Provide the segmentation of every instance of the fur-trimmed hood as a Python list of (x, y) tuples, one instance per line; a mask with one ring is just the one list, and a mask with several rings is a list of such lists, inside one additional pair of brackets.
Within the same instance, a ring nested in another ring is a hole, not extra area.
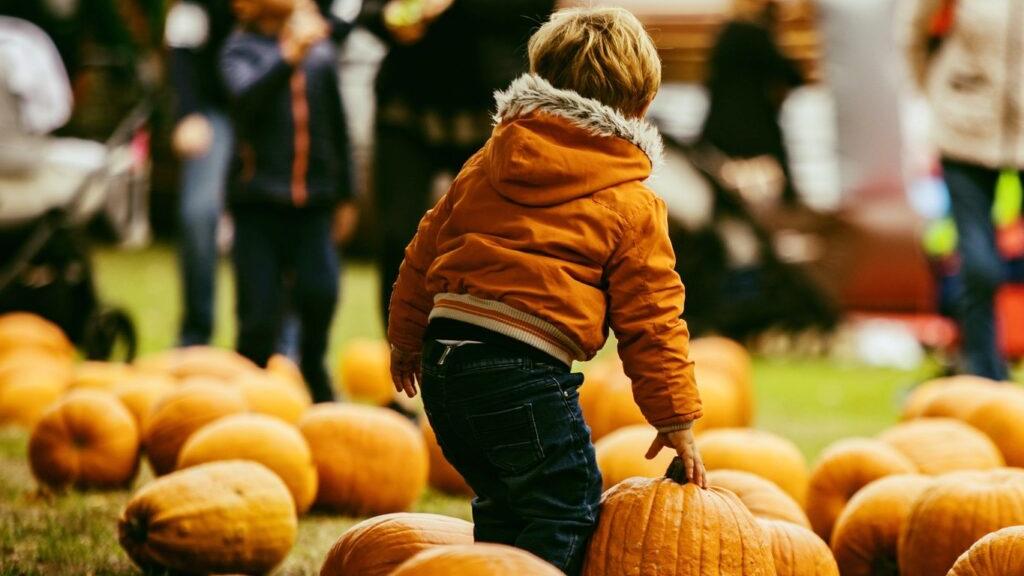
[(664, 152), (661, 136), (653, 125), (641, 119), (630, 119), (608, 106), (570, 90), (558, 89), (537, 75), (526, 74), (513, 81), (508, 90), (495, 92), (497, 108), (494, 133), (485, 152), (492, 184), (504, 196), (520, 204), (543, 206), (558, 204), (628, 182), (646, 180)]

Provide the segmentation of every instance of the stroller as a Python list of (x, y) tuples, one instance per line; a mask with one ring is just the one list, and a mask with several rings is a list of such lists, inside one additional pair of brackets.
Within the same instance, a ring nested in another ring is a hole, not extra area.
[(123, 119), (105, 143), (47, 135), (67, 122), (71, 112), (71, 93), (66, 72), (50, 39), (32, 24), (14, 18), (0, 17), (0, 313), (23, 310), (41, 315), (59, 325), (88, 359), (108, 359), (116, 352), (129, 361), (137, 352), (134, 322), (124, 310), (103, 306), (98, 299), (83, 229), (101, 213), (113, 231), (122, 238), (137, 227), (139, 215), (145, 213), (148, 184), (148, 106), (141, 104)]

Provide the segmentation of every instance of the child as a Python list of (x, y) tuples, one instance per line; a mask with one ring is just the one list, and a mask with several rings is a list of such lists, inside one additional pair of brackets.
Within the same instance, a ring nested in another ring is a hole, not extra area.
[(588, 428), (583, 421), (576, 393), (584, 378), (570, 371), (572, 362), (590, 359), (604, 345), (609, 325), (618, 337), (620, 355), (643, 413), (659, 433), (647, 455), (651, 459), (663, 446), (673, 448), (685, 462), (689, 479), (704, 487), (704, 470), (689, 428), (702, 413), (688, 352), (688, 331), (682, 319), (683, 287), (675, 271), (664, 203), (643, 185), (663, 149), (657, 130), (641, 119), (660, 86), (660, 62), (650, 39), (635, 16), (619, 8), (560, 10), (529, 41), (530, 72), (497, 96), (497, 124), (489, 141), (465, 166), (444, 198), (424, 217), (402, 265), (391, 302), (389, 327), (394, 385), (412, 396), (420, 379), (427, 414), (445, 455), (478, 494), (473, 503), (476, 540), (516, 545), (543, 558), (571, 575), (579, 572), (589, 536), (597, 523), (601, 483)]
[(273, 352), (280, 327), (286, 278), (300, 322), (300, 367), (316, 403), (333, 400), (333, 391), (323, 363), (328, 334), (337, 299), (339, 268), (334, 242), (350, 234), (354, 226), (346, 129), (338, 90), (335, 53), (327, 38), (328, 26), (309, 0), (234, 0), (233, 7), (241, 26), (226, 42), (219, 61), (238, 130), (241, 166), (231, 199), (235, 223), (234, 260), (237, 287), (238, 351), (262, 366)]

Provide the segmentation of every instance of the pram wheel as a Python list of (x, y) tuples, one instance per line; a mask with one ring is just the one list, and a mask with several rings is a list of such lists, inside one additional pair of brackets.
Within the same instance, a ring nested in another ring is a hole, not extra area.
[(133, 360), (137, 351), (137, 336), (133, 320), (125, 311), (117, 308), (105, 308), (97, 311), (90, 315), (86, 322), (82, 346), (83, 351), (89, 360), (111, 360), (117, 352), (121, 360), (129, 362)]

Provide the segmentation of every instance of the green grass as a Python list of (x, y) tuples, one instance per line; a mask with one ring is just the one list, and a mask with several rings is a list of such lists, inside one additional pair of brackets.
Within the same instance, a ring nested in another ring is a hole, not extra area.
[[(58, 574), (120, 575), (138, 573), (116, 543), (116, 518), (131, 492), (43, 495), (37, 492), (26, 462), (27, 433), (17, 430), (1, 430), (0, 435), (0, 576)], [(811, 461), (824, 446), (841, 437), (875, 434), (895, 421), (900, 398), (912, 384), (928, 376), (924, 371), (912, 373), (841, 365), (825, 360), (756, 360), (755, 371), (759, 426), (793, 439)], [(96, 260), (101, 293), (107, 303), (125, 306), (136, 318), (142, 353), (165, 349), (173, 344), (180, 310), (178, 283), (173, 253), (165, 246), (138, 252), (97, 251)], [(335, 318), (329, 361), (331, 365), (346, 340), (355, 337), (380, 337), (381, 327), (377, 304), (377, 285), (373, 267), (354, 263), (346, 268), (341, 305)], [(315, 514), (302, 518), (297, 545), (278, 573), (285, 575), (317, 574), (322, 559), (334, 540), (357, 519)], [(225, 266), (220, 275), (216, 345), (230, 346), (233, 341), (232, 278)], [(420, 500), (415, 509), (468, 518), (468, 501), (429, 492)], [(144, 483), (149, 476), (144, 472), (137, 483)]]

